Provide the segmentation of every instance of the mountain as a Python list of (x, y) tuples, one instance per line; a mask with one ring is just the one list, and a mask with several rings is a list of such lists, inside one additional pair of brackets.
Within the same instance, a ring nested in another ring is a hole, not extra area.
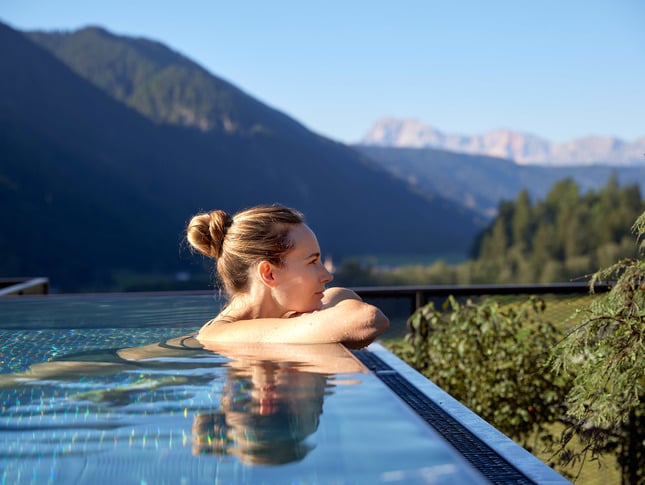
[(617, 138), (609, 137), (591, 136), (569, 141), (565, 143), (552, 143), (545, 139), (533, 135), (520, 133), (508, 130), (498, 130), (475, 136), (447, 134), (413, 119), (401, 119), (385, 118), (376, 122), (368, 131), (359, 143), (363, 145), (414, 148), (432, 148), (450, 151), (508, 159), (520, 164), (559, 165), (585, 165), (600, 164), (616, 166), (627, 165), (645, 165), (645, 136), (631, 142), (626, 142)]
[(156, 123), (172, 124), (196, 128), (203, 131), (237, 134), (261, 132), (304, 132), (305, 128), (289, 117), (255, 100), (230, 83), (212, 75), (196, 63), (158, 42), (142, 38), (134, 38), (115, 35), (99, 27), (87, 27), (77, 31), (67, 32), (26, 32), (30, 39), (51, 52), (75, 72), (117, 100), (129, 106)]
[(232, 211), (258, 203), (278, 202), (300, 208), (317, 234), (324, 252), (337, 260), (346, 256), (372, 254), (465, 254), (483, 222), (478, 215), (442, 197), (422, 191), (395, 176), (354, 149), (312, 133), (297, 122), (263, 104), (159, 43), (113, 35), (97, 27), (74, 33), (22, 33), (0, 24), (3, 75), (0, 79), (0, 201), (2, 205), (0, 241), (0, 275), (47, 275), (58, 290), (111, 289), (120, 275), (131, 273), (149, 274), (204, 273), (209, 264), (181, 249), (186, 220), (198, 211), (219, 208)]
[(501, 200), (514, 200), (520, 191), (526, 189), (534, 200), (544, 199), (556, 182), (568, 178), (573, 179), (584, 193), (590, 190), (601, 190), (614, 174), (620, 184), (636, 184), (640, 187), (641, 193), (645, 193), (645, 165), (621, 166), (596, 165), (588, 166), (558, 166), (518, 165), (511, 160), (479, 155), (471, 155), (428, 148), (399, 148), (363, 145), (356, 145), (355, 148), (365, 155), (379, 163), (393, 174), (426, 191), (440, 195), (479, 212), (486, 217), (494, 216)]

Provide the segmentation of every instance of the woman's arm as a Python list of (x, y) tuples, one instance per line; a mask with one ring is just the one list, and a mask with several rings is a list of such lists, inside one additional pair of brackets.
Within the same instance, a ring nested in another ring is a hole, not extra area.
[(362, 301), (360, 297), (353, 291), (347, 288), (335, 287), (325, 290), (324, 295), (322, 301), (323, 305), (323, 309), (328, 308), (333, 306), (341, 301), (350, 299)]
[(351, 348), (359, 348), (367, 345), (388, 328), (389, 320), (379, 309), (362, 301), (353, 291), (340, 288), (331, 288), (324, 293), (323, 308), (319, 311), (297, 315), (290, 318), (267, 318), (243, 320), (204, 327), (197, 336), (198, 340), (222, 342), (286, 343), (309, 344), (332, 343), (342, 343)]

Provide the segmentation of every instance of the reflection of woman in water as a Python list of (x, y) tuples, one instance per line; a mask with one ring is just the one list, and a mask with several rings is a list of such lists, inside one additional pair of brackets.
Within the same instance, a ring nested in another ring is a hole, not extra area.
[(305, 223), (302, 214), (290, 208), (274, 205), (253, 207), (231, 216), (220, 210), (194, 216), (187, 227), (187, 240), (199, 253), (217, 260), (217, 272), (229, 299), (228, 305), (214, 318), (202, 327), (197, 337), (200, 341), (225, 342), (301, 343), (342, 343), (350, 347), (362, 347), (370, 343), (388, 327), (389, 321), (378, 308), (365, 303), (352, 291), (340, 288), (324, 289), (333, 278), (322, 263), (320, 249), (315, 235)]
[(312, 445), (305, 443), (305, 439), (316, 431), (322, 411), (327, 378), (324, 374), (302, 371), (288, 364), (260, 361), (251, 365), (248, 369), (230, 368), (221, 401), (221, 409), (212, 413), (198, 413), (193, 420), (193, 454), (233, 454), (246, 464), (278, 464), (301, 460), (312, 449)]
[[(216, 412), (197, 413), (193, 422), (193, 454), (235, 455), (246, 464), (260, 465), (279, 464), (302, 460), (315, 446), (306, 440), (317, 430), (325, 396), (328, 392), (328, 378), (345, 374), (346, 378), (366, 370), (339, 344), (315, 345), (289, 345), (261, 344), (242, 347), (235, 343), (217, 347), (217, 352), (232, 358), (221, 400), (221, 406)], [(358, 381), (344, 380), (345, 384), (353, 384)]]

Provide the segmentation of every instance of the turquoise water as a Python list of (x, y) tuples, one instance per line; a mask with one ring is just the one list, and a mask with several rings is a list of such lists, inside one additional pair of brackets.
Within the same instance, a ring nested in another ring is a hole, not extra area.
[(452, 447), (341, 346), (243, 346), (214, 350), (202, 349), (189, 335), (217, 309), (217, 301), (209, 296), (45, 298), (0, 300), (0, 334), (2, 365), (0, 380), (0, 484), (86, 483), (91, 484), (252, 484), (317, 483), (324, 484), (425, 483), (440, 484), (484, 483), (483, 479)]

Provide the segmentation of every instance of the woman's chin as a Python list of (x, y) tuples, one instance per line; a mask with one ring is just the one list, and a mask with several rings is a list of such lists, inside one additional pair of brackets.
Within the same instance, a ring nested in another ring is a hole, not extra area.
[(322, 309), (323, 305), (322, 298), (321, 299), (316, 301), (314, 305), (314, 307), (312, 311), (317, 311)]
[(310, 313), (312, 312), (321, 310), (323, 306), (322, 301), (319, 301), (315, 302), (307, 309), (300, 312), (298, 313)]

